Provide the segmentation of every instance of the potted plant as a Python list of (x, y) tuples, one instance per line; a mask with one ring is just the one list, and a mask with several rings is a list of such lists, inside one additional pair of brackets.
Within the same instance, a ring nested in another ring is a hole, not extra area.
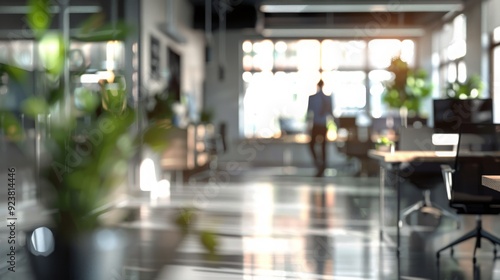
[(203, 109), (200, 113), (200, 123), (205, 124), (209, 124), (213, 122), (214, 114), (213, 110), (207, 109)]
[(395, 147), (395, 143), (387, 137), (386, 136), (382, 136), (377, 139), (375, 143), (375, 149), (379, 151), (389, 152), (394, 152)]
[(417, 70), (410, 69), (407, 62), (403, 61), (399, 56), (392, 59), (390, 66), (386, 69), (393, 73), (393, 78), (385, 83), (385, 90), (382, 96), (382, 100), (391, 108), (398, 109), (404, 112), (412, 113), (419, 115), (422, 100), (430, 96), (432, 90), (432, 86), (428, 80), (428, 76), (426, 71), (421, 69)]
[[(68, 39), (60, 32), (49, 30), (51, 1), (35, 0), (31, 2), (30, 11), (27, 17), (40, 49), (40, 64), (44, 69), (37, 71), (37, 79), (42, 84), (33, 95), (23, 101), (21, 109), (25, 115), (44, 125), (39, 130), (41, 157), (37, 182), (38, 188), (44, 190), (43, 201), (47, 209), (51, 211), (51, 222), (28, 233), (27, 242), (28, 253), (35, 279), (109, 279), (120, 269), (125, 247), (125, 237), (115, 226), (123, 215), (116, 213), (109, 215), (117, 190), (125, 184), (125, 179), (130, 166), (129, 161), (142, 143), (151, 144), (155, 149), (161, 148), (152, 140), (167, 135), (168, 127), (148, 127), (145, 131), (133, 132), (132, 125), (136, 120), (136, 110), (127, 103), (126, 84), (118, 71), (109, 72), (109, 78), (100, 81), (100, 88), (98, 92), (81, 88), (73, 95), (74, 84), (70, 82), (86, 71), (71, 72), (65, 59), (70, 54)], [(131, 29), (120, 23), (117, 28), (102, 24), (101, 17), (97, 15), (90, 18), (77, 35), (89, 41), (106, 41), (123, 39)], [(12, 139), (22, 139), (24, 131), (12, 112), (3, 112), (9, 122), (1, 128)], [(9, 78), (22, 81), (22, 77), (13, 71), (14, 67), (2, 65)], [(41, 246), (40, 237), (46, 246)]]
[(156, 92), (149, 97), (146, 105), (148, 122), (151, 123), (158, 122), (156, 121), (170, 120), (173, 118), (174, 114), (172, 107), (175, 102), (175, 98), (172, 92), (169, 91), (166, 87), (163, 91)]
[[(46, 126), (39, 129), (40, 148), (46, 156), (41, 158), (37, 183), (39, 189), (45, 190), (43, 198), (47, 209), (51, 211), (51, 223), (28, 233), (27, 245), (35, 279), (111, 279), (115, 269), (121, 269), (120, 260), (124, 254), (123, 235), (113, 229), (117, 222), (125, 216), (118, 213), (107, 215), (118, 189), (124, 185), (130, 165), (129, 161), (138, 150), (139, 145), (146, 144), (158, 151), (164, 147), (170, 126), (162, 124), (152, 124), (142, 131), (135, 131), (131, 128), (136, 121), (136, 109), (127, 104), (126, 84), (118, 72), (110, 72), (109, 78), (100, 82), (100, 91), (82, 90), (77, 94), (68, 96), (75, 85), (66, 83), (65, 75), (79, 75), (84, 72), (70, 74), (65, 59), (69, 51), (67, 38), (63, 38), (62, 33), (49, 30), (51, 2), (46, 0), (32, 0), (27, 18), (39, 45), (47, 44), (51, 47), (40, 54), (40, 64), (45, 68), (36, 75), (43, 86), (23, 101), (21, 108), (25, 115)], [(89, 41), (121, 40), (130, 30), (125, 24), (118, 24), (113, 27), (102, 24), (102, 19), (98, 14), (84, 24), (78, 36)], [(11, 141), (22, 141), (24, 134), (21, 124), (13, 111), (0, 112), (4, 120), (1, 124), (0, 131)], [(0, 74), (23, 83), (22, 71), (11, 65), (0, 64)], [(37, 238), (43, 238), (45, 246), (41, 246)]]
[(453, 82), (448, 82), (445, 91), (448, 98), (463, 99), (480, 98), (484, 85), (479, 75), (472, 75), (463, 82), (456, 80)]
[[(68, 40), (64, 39), (61, 33), (50, 31), (50, 15), (51, 1), (47, 0), (31, 0), (27, 19), (39, 44), (48, 43), (51, 49), (40, 57), (44, 70), (36, 75), (47, 86), (38, 88), (35, 94), (24, 100), (21, 110), (28, 116), (46, 125), (40, 130), (41, 146), (47, 156), (40, 159), (38, 188), (52, 190), (51, 195), (44, 197), (47, 209), (51, 211), (52, 221), (47, 227), (37, 229), (28, 235), (27, 243), (36, 279), (61, 279), (104, 280), (111, 279), (115, 269), (121, 269), (120, 260), (124, 256), (123, 235), (112, 229), (127, 215), (109, 210), (118, 189), (124, 185), (131, 158), (145, 145), (158, 152), (165, 148), (171, 128), (170, 114), (162, 115), (158, 108), (155, 121), (149, 122), (144, 130), (136, 131), (135, 126), (137, 110), (128, 104), (125, 81), (118, 71), (110, 72), (108, 77), (99, 82), (100, 88), (98, 92), (82, 89), (73, 95), (68, 96), (74, 85), (65, 83), (65, 75), (77, 76), (85, 73), (84, 69), (73, 72), (66, 66), (65, 57), (69, 57)], [(103, 24), (102, 15), (95, 15), (85, 22), (77, 36), (78, 40), (93, 41), (123, 40), (131, 30), (124, 22), (111, 25)], [(2, 119), (0, 132), (12, 141), (21, 141), (25, 136), (20, 122), (13, 111), (0, 112)], [(196, 212), (191, 209), (181, 209), (174, 219), (184, 235), (188, 233)], [(23, 71), (11, 65), (0, 64), (0, 75), (23, 82)], [(200, 231), (200, 238), (202, 243), (211, 255), (215, 254), (216, 239), (209, 231)], [(53, 236), (52, 245), (39, 248), (34, 240), (38, 234), (43, 237)]]

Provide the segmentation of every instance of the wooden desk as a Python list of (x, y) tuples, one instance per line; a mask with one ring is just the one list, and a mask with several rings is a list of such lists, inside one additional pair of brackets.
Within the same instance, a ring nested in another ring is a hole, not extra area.
[(369, 157), (382, 162), (389, 163), (403, 163), (420, 161), (431, 162), (443, 162), (441, 161), (451, 162), (455, 160), (456, 153), (452, 152), (444, 151), (401, 151), (389, 152), (373, 150), (369, 150), (368, 155)]
[(200, 125), (190, 125), (185, 129), (177, 128), (173, 128), (169, 134), (168, 139), (164, 140), (168, 142), (167, 148), (161, 153), (161, 167), (165, 170), (191, 170), (197, 167), (203, 166), (209, 162), (209, 153), (206, 146), (206, 139), (214, 136), (214, 127), (211, 125), (198, 124)]
[(482, 185), (492, 189), (500, 192), (500, 175), (483, 175), (482, 178)]
[(451, 152), (429, 151), (399, 151), (389, 152), (373, 150), (369, 150), (368, 155), (369, 157), (378, 161), (380, 165), (380, 235), (381, 242), (385, 237), (383, 229), (385, 225), (384, 211), (385, 207), (385, 175), (387, 171), (391, 171), (394, 175), (396, 179), (391, 182), (395, 188), (397, 193), (397, 243), (396, 245), (398, 257), (400, 252), (400, 227), (403, 225), (400, 217), (400, 204), (401, 198), (399, 174), (401, 164), (415, 162), (433, 162), (452, 163), (455, 158), (455, 153)]
[(207, 139), (215, 136), (215, 131), (213, 125), (209, 124), (200, 124), (196, 125), (189, 125), (186, 129), (177, 128), (173, 128), (165, 140), (168, 144), (166, 149), (160, 153), (160, 165), (162, 170), (173, 174), (175, 178), (175, 185), (178, 187), (182, 187), (184, 180), (184, 173), (207, 165), (210, 160), (210, 153), (207, 146)]

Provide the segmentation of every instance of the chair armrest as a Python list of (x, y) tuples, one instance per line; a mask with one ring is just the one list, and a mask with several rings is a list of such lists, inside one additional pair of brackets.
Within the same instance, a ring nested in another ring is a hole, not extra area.
[(447, 165), (441, 165), (441, 168), (443, 179), (445, 183), (446, 191), (448, 200), (451, 200), (452, 179), (452, 175), (455, 171), (451, 166)]

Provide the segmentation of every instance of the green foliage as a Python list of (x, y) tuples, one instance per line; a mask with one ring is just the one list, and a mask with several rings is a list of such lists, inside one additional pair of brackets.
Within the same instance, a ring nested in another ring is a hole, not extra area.
[(11, 65), (0, 63), (0, 86), (3, 86), (4, 80), (1, 78), (5, 75), (11, 79), (15, 81), (21, 82), (25, 80), (26, 75), (26, 71)]
[(29, 0), (29, 11), (27, 15), (28, 22), (29, 28), (33, 31), (36, 38), (40, 38), (50, 27), (52, 20), (52, 15), (50, 12), (50, 8), (51, 0)]
[(381, 145), (386, 146), (393, 145), (394, 143), (395, 142), (391, 140), (387, 137), (383, 136), (384, 137), (380, 137), (376, 140), (375, 144), (377, 145)]
[(432, 86), (428, 81), (428, 74), (423, 70), (415, 70), (409, 69), (408, 64), (398, 57), (393, 59), (387, 70), (394, 74), (394, 79), (386, 83), (386, 88), (383, 94), (382, 99), (390, 108), (397, 108), (406, 107), (409, 111), (413, 111), (418, 114), (420, 111), (420, 105), (422, 100), (430, 96), (432, 90)]
[(204, 109), (206, 110), (201, 111), (200, 116), (200, 122), (203, 123), (211, 123), (213, 120), (213, 116), (214, 114), (212, 110)]
[(143, 135), (143, 139), (144, 143), (148, 145), (152, 150), (156, 152), (160, 152), (167, 148), (168, 142), (167, 140), (169, 137), (172, 127), (170, 119), (166, 119), (162, 121), (158, 121), (150, 125), (145, 131)]
[(121, 112), (126, 108), (127, 104), (127, 98), (126, 94), (127, 94), (125, 87), (122, 82), (108, 83), (106, 82), (101, 85), (101, 93), (102, 105), (105, 110), (117, 113)]
[(80, 88), (75, 91), (75, 103), (78, 109), (79, 109), (86, 113), (90, 113), (95, 111), (98, 107), (99, 106), (101, 101), (96, 94), (95, 94), (91, 91), (85, 88)]
[(56, 76), (61, 75), (64, 69), (64, 60), (67, 47), (64, 41), (62, 34), (55, 32), (48, 32), (45, 34), (41, 35), (41, 38), (39, 42), (39, 46), (40, 50), (39, 54), (42, 64), (48, 73)]
[[(174, 221), (176, 225), (180, 228), (185, 235), (189, 234), (193, 227), (193, 225), (197, 217), (195, 208), (186, 208), (181, 210), (179, 214), (176, 216)], [(199, 241), (207, 251), (209, 259), (214, 260), (216, 259), (217, 255), (216, 256), (218, 245), (219, 247), (219, 241), (217, 237), (213, 232), (206, 230), (201, 230), (198, 234)]]
[[(55, 227), (64, 237), (70, 237), (83, 231), (93, 230), (101, 225), (98, 209), (107, 201), (113, 189), (124, 182), (128, 169), (128, 163), (142, 142), (143, 133), (133, 134), (131, 128), (136, 119), (136, 112), (127, 105), (127, 97), (123, 78), (117, 75), (112, 82), (102, 85), (100, 96), (82, 88), (74, 97), (76, 107), (80, 111), (66, 110), (69, 101), (73, 99), (64, 96), (64, 88), (72, 85), (64, 84), (63, 74), (66, 69), (64, 60), (68, 55), (68, 43), (59, 32), (50, 30), (52, 17), (49, 9), (58, 3), (48, 0), (30, 0), (30, 7), (27, 17), (28, 23), (38, 41), (38, 46), (41, 50), (39, 59), (44, 69), (37, 78), (43, 80), (41, 87), (37, 89), (35, 95), (27, 98), (22, 104), (21, 111), (37, 121), (51, 114), (50, 125), (45, 126), (47, 138), (43, 140), (45, 150), (51, 158), (40, 167), (40, 182), (54, 189), (54, 197), (47, 202), (48, 209), (57, 209), (54, 217)], [(104, 24), (103, 16), (99, 15), (86, 22), (79, 33), (87, 39), (95, 41), (107, 41), (125, 38), (130, 30), (125, 24), (119, 23), (113, 26)], [(8, 138), (16, 141), (23, 139), (22, 127), (13, 112), (0, 112), (3, 119), (1, 130)], [(24, 71), (6, 64), (0, 64), (0, 76), (6, 75), (11, 79), (22, 82), (24, 75)], [(163, 126), (154, 128), (154, 134), (149, 132), (146, 143), (154, 143), (154, 138), (171, 128)], [(80, 121), (82, 113), (92, 121), (88, 124)]]
[(216, 236), (213, 232), (207, 231), (201, 231), (199, 235), (200, 241), (203, 246), (208, 250), (210, 260), (211, 259), (215, 259), (218, 246), (219, 246), (219, 242)]
[(185, 208), (180, 211), (179, 215), (177, 215), (174, 222), (182, 230), (184, 234), (188, 233), (192, 223), (194, 222), (195, 216), (195, 210), (191, 208)]
[(484, 85), (479, 75), (474, 75), (467, 78), (466, 82), (462, 82), (456, 81), (452, 83), (448, 82), (446, 88), (446, 95), (450, 98), (463, 99), (476, 98), (480, 98)]
[[(58, 229), (66, 236), (72, 236), (78, 232), (92, 230), (100, 226), (99, 216), (94, 209), (99, 209), (106, 201), (110, 192), (126, 178), (128, 167), (127, 163), (134, 153), (135, 148), (132, 144), (133, 137), (129, 132), (129, 128), (135, 120), (135, 112), (128, 107), (123, 113), (117, 114), (107, 111), (102, 114), (88, 127), (82, 132), (76, 134), (74, 123), (65, 123), (59, 126), (53, 126), (49, 132), (54, 136), (46, 140), (47, 148), (53, 157), (51, 163), (43, 168), (43, 177), (57, 192), (56, 198), (49, 206), (60, 211), (54, 216)], [(73, 134), (73, 138), (67, 138)]]
[[(100, 99), (91, 91), (83, 90), (75, 94), (78, 112), (74, 110), (66, 110), (69, 98), (64, 97), (65, 87), (72, 86), (63, 83), (64, 70), (69, 71), (65, 66), (64, 58), (68, 51), (67, 44), (61, 34), (50, 31), (51, 17), (49, 11), (52, 0), (30, 0), (28, 22), (40, 44), (46, 44), (48, 51), (41, 56), (42, 64), (46, 67), (40, 76), (49, 86), (37, 89), (36, 95), (28, 98), (22, 103), (22, 110), (26, 115), (35, 119), (47, 117), (50, 111), (52, 117), (50, 124), (46, 127), (48, 136), (44, 141), (44, 148), (51, 157), (47, 164), (40, 166), (40, 182), (54, 189), (54, 195), (48, 202), (48, 209), (55, 210), (53, 226), (60, 236), (71, 238), (80, 233), (94, 230), (101, 226), (102, 207), (107, 201), (114, 188), (125, 182), (130, 160), (140, 145), (147, 144), (155, 151), (160, 151), (165, 148), (172, 127), (170, 121), (173, 114), (171, 107), (173, 101), (166, 96), (156, 96), (157, 105), (148, 116), (154, 121), (146, 130), (133, 133), (133, 125), (137, 118), (135, 110), (128, 106), (126, 89), (123, 77), (115, 76), (114, 80), (101, 83)], [(122, 22), (112, 25), (105, 24), (104, 17), (100, 14), (92, 17), (84, 24), (77, 35), (77, 39), (96, 42), (124, 39), (132, 29)], [(0, 112), (2, 120), (0, 130), (9, 139), (16, 141), (22, 140), (24, 135), (20, 123), (16, 118), (14, 112)], [(21, 82), (25, 72), (11, 65), (0, 64), (0, 82), (3, 75)], [(183, 231), (188, 231), (194, 218), (194, 210), (186, 209), (181, 212), (176, 221)], [(212, 255), (217, 244), (214, 236), (207, 232), (200, 234), (202, 243)], [(89, 123), (79, 121), (82, 113), (92, 121)]]
[(128, 34), (133, 33), (135, 29), (123, 22), (119, 22), (114, 24), (105, 24), (97, 28), (87, 30), (83, 29), (80, 29), (80, 32), (74, 36), (75, 41), (76, 40), (87, 42), (103, 42), (113, 40), (117, 40), (121, 41), (125, 40)]
[(174, 95), (169, 93), (168, 91), (164, 91), (154, 95), (153, 98), (154, 105), (152, 109), (150, 109), (147, 113), (148, 120), (151, 122), (161, 121), (167, 119), (171, 119), (174, 115), (172, 107), (175, 102)]
[(46, 100), (40, 97), (30, 97), (24, 101), (22, 105), (22, 110), (26, 115), (35, 119), (39, 114), (45, 114), (49, 113), (49, 106), (46, 101)]
[(0, 111), (0, 118), (3, 119), (3, 122), (0, 122), (0, 130), (4, 136), (5, 135), (9, 140), (16, 142), (21, 141), (23, 138), (24, 134), (20, 123), (17, 119), (12, 113), (4, 111)]

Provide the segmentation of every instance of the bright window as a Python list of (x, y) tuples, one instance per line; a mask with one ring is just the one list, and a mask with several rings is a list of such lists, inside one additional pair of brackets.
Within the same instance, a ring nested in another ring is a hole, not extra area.
[(451, 22), (444, 25), (442, 29), (433, 36), (433, 48), (434, 56), (437, 57), (437, 63), (433, 60), (433, 70), (435, 74), (439, 73), (439, 83), (434, 90), (439, 91), (432, 96), (440, 97), (444, 97), (445, 93), (442, 89), (446, 87), (446, 83), (458, 81), (462, 82), (466, 80), (467, 76), (467, 70), (465, 62), (463, 60), (466, 53), (466, 18), (463, 14), (458, 16)]
[(366, 103), (366, 88), (365, 84), (366, 74), (362, 71), (334, 71), (330, 72), (323, 72), (323, 79), (325, 83), (325, 92), (332, 92), (335, 116), (347, 113), (354, 113), (365, 107)]
[(385, 90), (384, 83), (385, 82), (391, 79), (392, 73), (386, 70), (371, 70), (368, 75), (369, 81), (370, 105), (371, 115), (376, 118), (380, 118), (387, 109), (387, 107), (382, 101), (382, 95)]
[(390, 65), (391, 61), (394, 57), (401, 56), (401, 59), (407, 62), (411, 68), (414, 64), (414, 43), (410, 40), (406, 40), (402, 41), (395, 39), (375, 39), (368, 42), (369, 56), (370, 66), (377, 69), (385, 69)]
[[(494, 31), (492, 61), (493, 61), (492, 66), (493, 67), (492, 71), (493, 75), (492, 75), (490, 84), (493, 95), (494, 108), (500, 108), (500, 27), (496, 27)], [(494, 122), (499, 124), (500, 120), (500, 114), (499, 110), (494, 110)]]
[(242, 46), (242, 68), (243, 94), (241, 112), (243, 120), (243, 132), (246, 137), (276, 137), (281, 135), (283, 122), (299, 131), (305, 131), (305, 120), (308, 97), (316, 92), (316, 85), (321, 77), (324, 81), (324, 92), (332, 97), (335, 116), (349, 114), (353, 115), (365, 110), (374, 116), (380, 117), (388, 111), (381, 101), (384, 81), (390, 78), (390, 73), (385, 70), (393, 57), (399, 55), (412, 66), (415, 62), (415, 43), (410, 40), (387, 39), (365, 40), (327, 40), (281, 40), (243, 41)]
[(322, 57), (321, 56), (322, 70), (325, 71), (330, 71), (335, 69), (350, 68), (359, 68), (363, 67), (365, 63), (366, 53), (366, 42), (358, 40), (344, 41), (325, 40), (321, 42), (322, 47), (321, 51)]

